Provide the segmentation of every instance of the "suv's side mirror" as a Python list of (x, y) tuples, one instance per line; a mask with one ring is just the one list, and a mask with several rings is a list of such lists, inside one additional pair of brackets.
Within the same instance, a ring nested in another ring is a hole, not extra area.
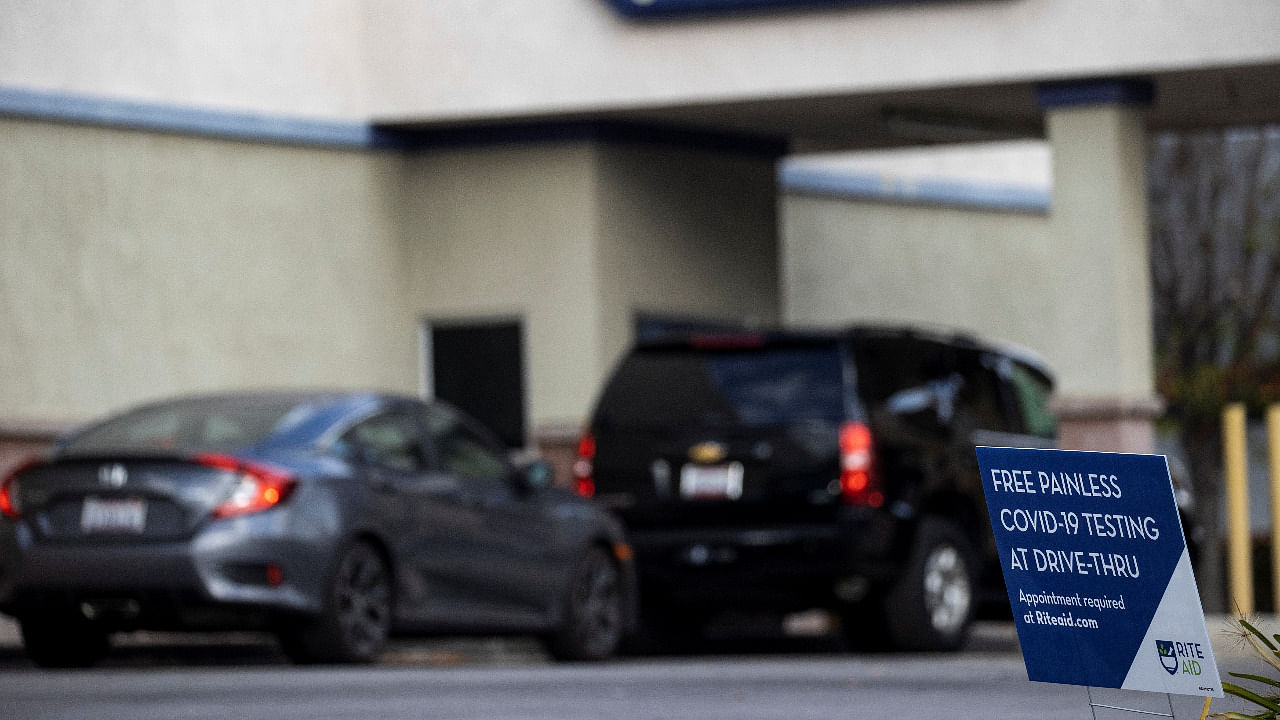
[(937, 403), (937, 396), (930, 386), (918, 386), (894, 392), (887, 400), (885, 406), (893, 414), (903, 416), (915, 415), (935, 407)]
[(553, 471), (550, 464), (542, 460), (536, 460), (516, 467), (515, 475), (518, 486), (525, 491), (536, 491), (545, 489), (551, 486), (553, 479)]

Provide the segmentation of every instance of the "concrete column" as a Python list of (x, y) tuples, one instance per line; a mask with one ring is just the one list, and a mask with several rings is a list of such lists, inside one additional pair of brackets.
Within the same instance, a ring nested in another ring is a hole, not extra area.
[(1150, 291), (1145, 109), (1151, 98), (1150, 84), (1130, 81), (1052, 84), (1041, 88), (1039, 98), (1046, 111), (1047, 132), (1054, 157), (1049, 288), (1056, 295), (1056, 346), (1051, 354), (1059, 375), (1060, 444), (1065, 448), (1150, 453), (1154, 447), (1154, 420), (1162, 408), (1155, 394)]

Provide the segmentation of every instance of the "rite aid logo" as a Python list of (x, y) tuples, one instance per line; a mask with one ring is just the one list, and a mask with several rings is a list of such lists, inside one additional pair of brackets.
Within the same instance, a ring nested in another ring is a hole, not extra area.
[(98, 473), (99, 484), (104, 487), (115, 489), (123, 487), (128, 482), (128, 473), (125, 467), (118, 463), (112, 463), (100, 467)]
[(1201, 675), (1203, 668), (1199, 661), (1204, 659), (1203, 651), (1200, 643), (1192, 642), (1180, 642), (1156, 640), (1157, 650), (1162, 667), (1171, 675), (1183, 674), (1197, 676)]

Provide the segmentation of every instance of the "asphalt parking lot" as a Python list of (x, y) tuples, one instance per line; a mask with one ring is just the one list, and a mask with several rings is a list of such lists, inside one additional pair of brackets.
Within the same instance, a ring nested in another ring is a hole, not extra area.
[[(113, 650), (102, 665), (109, 667), (132, 667), (148, 665), (289, 665), (289, 661), (279, 650), (271, 636), (257, 633), (175, 633), (137, 632), (113, 636)], [(393, 639), (382, 658), (381, 665), (415, 667), (488, 667), (546, 665), (554, 664), (535, 637), (414, 637)], [(707, 655), (820, 655), (844, 652), (840, 643), (812, 628), (784, 637), (748, 636), (710, 641), (704, 649)], [(1015, 626), (1007, 621), (977, 621), (963, 652), (992, 657), (1021, 657)], [(1220, 666), (1252, 661), (1243, 641), (1234, 635), (1226, 616), (1215, 615), (1205, 618)], [(0, 668), (32, 667), (24, 655), (18, 626), (9, 617), (0, 615)], [(1264, 632), (1280, 631), (1280, 617), (1266, 616), (1258, 619)]]
[[(107, 667), (125, 667), (145, 665), (286, 665), (290, 661), (279, 651), (270, 635), (255, 633), (173, 633), (138, 632), (114, 635), (112, 652), (102, 664)], [(393, 639), (381, 660), (382, 665), (415, 667), (506, 666), (548, 665), (553, 663), (538, 640), (528, 637), (413, 637)], [(780, 655), (829, 654), (843, 651), (839, 642), (813, 628), (804, 628), (785, 637), (750, 635), (709, 641), (705, 648), (706, 654)], [(978, 622), (975, 627), (965, 651), (992, 654), (1016, 654), (1018, 650), (1016, 631), (1009, 622)], [(0, 616), (0, 668), (32, 667), (23, 653), (19, 630), (15, 622), (6, 616)]]

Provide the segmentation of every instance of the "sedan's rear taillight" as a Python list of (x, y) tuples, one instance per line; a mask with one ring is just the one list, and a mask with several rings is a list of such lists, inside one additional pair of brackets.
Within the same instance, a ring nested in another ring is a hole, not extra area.
[(875, 468), (874, 444), (871, 430), (866, 424), (859, 422), (846, 422), (841, 427), (839, 435), (840, 459), (841, 464), (840, 481), (841, 498), (845, 505), (876, 507), (883, 505), (884, 497)]
[(224, 518), (258, 512), (272, 508), (285, 501), (295, 488), (297, 480), (293, 474), (284, 470), (259, 463), (243, 461), (233, 457), (215, 454), (200, 454), (195, 460), (202, 465), (237, 474), (237, 481), (229, 496), (212, 511), (215, 518)]
[(578, 444), (576, 459), (573, 466), (574, 488), (578, 495), (589, 498), (595, 495), (594, 464), (596, 449), (596, 442), (595, 437), (591, 432), (587, 432), (581, 438)]

